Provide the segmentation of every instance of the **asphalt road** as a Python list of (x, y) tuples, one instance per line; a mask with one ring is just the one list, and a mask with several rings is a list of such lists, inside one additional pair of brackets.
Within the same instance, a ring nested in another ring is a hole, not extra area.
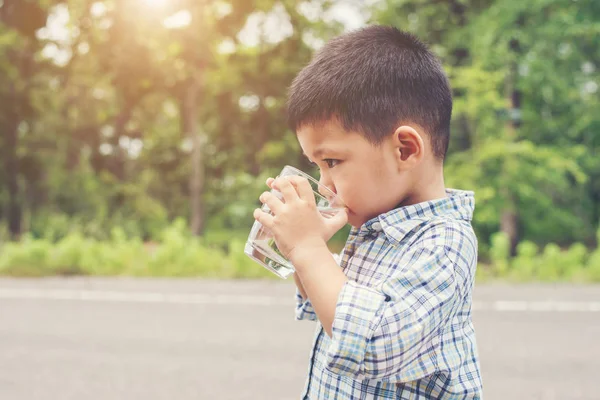
[[(293, 320), (293, 288), (289, 282), (231, 282), (188, 280), (76, 279), (23, 280), (0, 279), (0, 400), (141, 399), (147, 400), (170, 399), (298, 399), (304, 382), (314, 323)], [(522, 399), (600, 399), (600, 286), (534, 285), (519, 286), (479, 285), (475, 293), (475, 321), (487, 400)]]

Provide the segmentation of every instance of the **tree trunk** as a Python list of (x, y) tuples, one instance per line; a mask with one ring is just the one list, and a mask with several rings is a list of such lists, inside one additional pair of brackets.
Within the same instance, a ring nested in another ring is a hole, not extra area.
[(204, 225), (204, 219), (203, 190), (205, 175), (202, 147), (202, 139), (198, 125), (198, 100), (200, 92), (201, 84), (198, 74), (191, 79), (189, 84), (185, 90), (182, 111), (182, 115), (185, 137), (189, 138), (192, 146), (191, 155), (191, 163), (192, 167), (189, 185), (191, 200), (191, 214), (190, 227), (193, 235), (199, 236), (203, 233)]
[[(20, 74), (17, 81), (11, 81), (8, 86), (7, 103), (3, 111), (5, 115), (0, 115), (0, 122), (3, 118), (5, 131), (2, 151), (0, 153), (4, 159), (4, 167), (7, 178), (8, 202), (6, 211), (11, 239), (16, 240), (20, 238), (22, 231), (23, 202), (19, 180), (20, 176), (20, 161), (18, 153), (19, 141), (19, 125), (34, 114), (30, 102), (30, 90), (34, 68), (34, 46), (32, 40), (26, 40), (25, 45), (17, 49), (9, 49), (7, 60), (17, 66)], [(31, 18), (29, 28), (39, 28), (45, 24), (45, 14), (38, 8), (29, 8)], [(1, 19), (7, 15), (0, 15)], [(33, 33), (35, 29), (28, 32)], [(17, 83), (25, 83), (20, 85)]]
[[(517, 59), (519, 50), (519, 45), (518, 41), (514, 40), (510, 44), (511, 52), (514, 58), (511, 63), (505, 85), (505, 93), (508, 112), (506, 118), (506, 127), (505, 132), (507, 145), (517, 140), (517, 130), (520, 124), (520, 92), (516, 88), (516, 82), (518, 71)], [(507, 186), (502, 189), (505, 204), (501, 214), (500, 228), (502, 232), (506, 234), (509, 240), (511, 257), (516, 255), (516, 250), (519, 240), (519, 219), (517, 199), (512, 190), (508, 187), (508, 183), (515, 174), (513, 172), (514, 164), (510, 160), (505, 158), (503, 167), (505, 176), (505, 181)]]
[(509, 239), (510, 249), (510, 255), (515, 257), (516, 253), (516, 248), (518, 244), (519, 240), (519, 217), (514, 203), (514, 199), (509, 197), (508, 205), (506, 204), (501, 217), (501, 232), (505, 233)]
[(128, 161), (128, 158), (125, 150), (120, 147), (119, 142), (120, 138), (126, 135), (126, 126), (131, 118), (134, 106), (130, 104), (125, 104), (121, 112), (116, 116), (114, 124), (113, 148), (114, 160), (115, 163), (113, 172), (120, 182), (124, 182), (127, 178), (126, 169), (126, 165)]
[(9, 112), (3, 144), (4, 162), (5, 171), (7, 178), (8, 198), (7, 215), (9, 232), (12, 240), (17, 240), (21, 234), (21, 229), (22, 211), (20, 199), (19, 176), (19, 163), (17, 153), (19, 117), (16, 108), (16, 93), (13, 85), (11, 85), (11, 95), (12, 101), (8, 102), (12, 105)]

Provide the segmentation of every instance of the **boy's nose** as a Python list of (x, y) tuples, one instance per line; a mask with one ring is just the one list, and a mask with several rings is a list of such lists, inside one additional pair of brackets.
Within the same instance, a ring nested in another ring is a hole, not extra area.
[[(336, 193), (335, 189), (332, 183), (325, 175), (321, 175), (319, 181), (320, 185), (322, 185), (326, 187), (332, 191), (334, 193)], [(319, 186), (319, 193), (329, 200), (330, 200), (331, 196), (331, 192), (328, 191), (323, 189), (322, 186)]]

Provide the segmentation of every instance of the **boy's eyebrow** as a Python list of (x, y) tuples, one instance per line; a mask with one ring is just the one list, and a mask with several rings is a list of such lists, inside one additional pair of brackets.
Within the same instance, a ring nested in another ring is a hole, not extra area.
[[(314, 153), (314, 157), (317, 158), (321, 156), (322, 154), (327, 152), (331, 152), (335, 153), (335, 151), (331, 149), (325, 148), (317, 148)], [(303, 151), (303, 153), (302, 153), (306, 158), (310, 159), (307, 154)]]

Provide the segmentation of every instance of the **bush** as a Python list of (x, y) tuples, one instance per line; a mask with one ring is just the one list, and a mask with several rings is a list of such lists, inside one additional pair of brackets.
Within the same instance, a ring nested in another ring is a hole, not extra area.
[[(247, 231), (228, 232), (224, 230), (199, 238), (191, 235), (184, 220), (178, 219), (157, 235), (159, 240), (144, 242), (139, 238), (130, 236), (122, 227), (113, 228), (107, 240), (84, 236), (76, 230), (56, 241), (52, 236), (39, 238), (29, 234), (23, 236), (20, 242), (7, 242), (0, 246), (0, 275), (36, 277), (53, 275), (150, 276), (237, 278), (278, 278), (246, 256), (243, 252)], [(576, 243), (564, 250), (555, 244), (548, 244), (541, 249), (533, 242), (525, 241), (518, 244), (515, 258), (510, 258), (508, 239), (503, 233), (493, 234), (489, 249), (490, 264), (479, 264), (477, 271), (477, 280), (498, 279), (507, 279), (520, 282), (537, 280), (546, 281), (600, 282), (600, 248), (590, 251), (582, 243)], [(336, 252), (341, 249), (342, 243), (340, 235), (339, 242), (329, 248)]]
[(591, 254), (589, 258), (588, 267), (586, 270), (586, 277), (588, 281), (595, 282), (600, 282), (600, 247), (593, 252)]
[(595, 282), (600, 282), (600, 227), (597, 232), (597, 240), (598, 246), (589, 256), (588, 263), (586, 271), (586, 277), (588, 281)]
[(512, 281), (524, 282), (529, 281), (541, 281), (600, 282), (600, 247), (594, 250), (589, 249), (581, 243), (574, 243), (566, 250), (553, 243), (546, 244), (541, 250), (534, 242), (524, 241), (518, 244), (515, 257), (509, 258), (509, 240), (502, 232), (491, 235), (491, 242), (488, 253), (489, 257), (489, 264), (478, 265), (477, 280), (502, 279), (506, 278)]
[(589, 251), (587, 247), (581, 243), (574, 243), (564, 254), (562, 258), (563, 264), (561, 268), (563, 273), (562, 277), (567, 280), (585, 280), (585, 278), (582, 274), (585, 270), (589, 257)]
[(162, 233), (160, 242), (150, 242), (144, 243), (138, 238), (128, 238), (123, 229), (114, 228), (108, 241), (101, 241), (91, 238), (87, 238), (76, 232), (68, 234), (56, 243), (49, 239), (26, 236), (18, 243), (9, 242), (0, 247), (0, 275), (36, 277), (55, 275), (102, 275), (157, 276), (193, 276), (235, 278), (276, 277), (243, 254), (243, 241), (235, 240), (230, 243), (228, 253), (216, 246), (203, 244), (201, 240), (190, 235), (183, 220), (178, 220)]
[(498, 276), (505, 276), (508, 271), (510, 255), (510, 244), (507, 235), (501, 232), (491, 235), (491, 245), (489, 253), (493, 271), (493, 275)]
[(527, 281), (533, 279), (536, 275), (540, 267), (540, 260), (538, 257), (538, 247), (535, 243), (528, 241), (519, 243), (516, 250), (517, 254), (511, 261), (511, 266), (510, 279), (518, 281)]
[(52, 245), (45, 241), (34, 240), (29, 237), (25, 237), (20, 243), (7, 243), (2, 246), (0, 250), (0, 274), (30, 277), (35, 277), (54, 274), (49, 267), (49, 262), (52, 252)]

